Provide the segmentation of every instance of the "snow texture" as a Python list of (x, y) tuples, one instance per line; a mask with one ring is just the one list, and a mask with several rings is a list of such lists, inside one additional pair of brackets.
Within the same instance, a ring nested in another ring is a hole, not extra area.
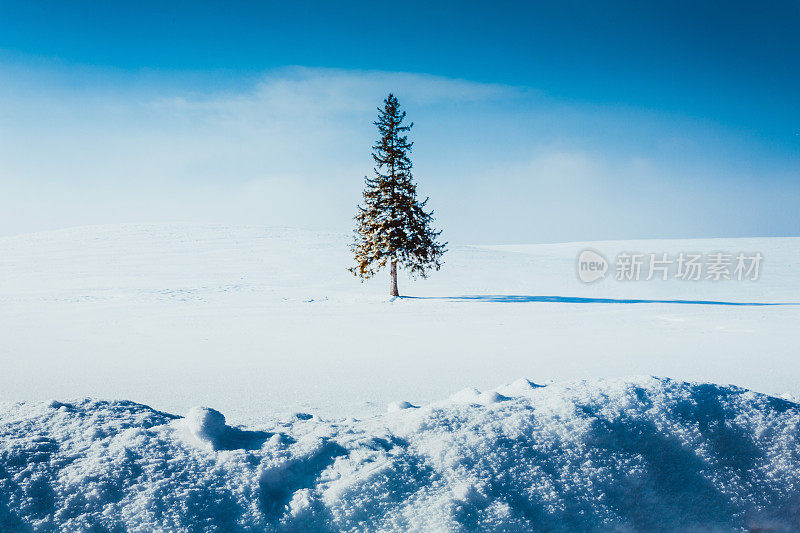
[[(732, 383), (769, 394), (800, 396), (800, 366), (796, 361), (800, 338), (800, 305), (753, 306), (727, 304), (800, 302), (800, 238), (659, 240), (504, 246), (449, 245), (445, 267), (426, 280), (399, 279), (402, 297), (388, 302), (386, 271), (363, 285), (346, 269), (353, 264), (349, 235), (289, 229), (165, 223), (95, 226), (0, 238), (0, 403), (83, 397), (137, 399), (167, 412), (186, 413), (194, 405), (210, 405), (225, 414), (229, 423), (264, 422), (265, 412), (284, 417), (302, 411), (330, 417), (369, 416), (385, 412), (388, 404), (402, 399), (416, 405), (427, 404), (470, 385), (485, 390), (527, 375), (544, 382), (630, 375), (661, 375), (683, 380)], [(588, 246), (612, 259), (618, 251), (661, 252), (762, 252), (764, 260), (759, 281), (683, 281), (619, 282), (610, 278), (587, 285), (576, 276), (576, 256)], [(718, 302), (698, 305), (665, 303), (674, 300)], [(497, 390), (501, 396), (514, 396), (514, 391)]]
[(0, 410), (0, 530), (5, 531), (503, 531), (723, 531), (748, 530), (797, 531), (800, 526), (800, 404), (735, 387), (638, 377), (625, 379), (554, 383), (542, 387), (525, 380), (487, 391), (465, 390), (449, 399), (416, 408), (402, 401), (391, 412), (361, 420), (327, 420), (303, 412), (250, 430), (229, 425), (221, 413), (205, 407), (191, 409), (185, 419), (130, 402), (82, 401), (5, 404)]

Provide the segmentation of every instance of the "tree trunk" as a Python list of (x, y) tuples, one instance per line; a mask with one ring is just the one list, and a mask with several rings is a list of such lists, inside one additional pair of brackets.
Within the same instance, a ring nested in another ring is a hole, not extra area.
[(395, 297), (399, 296), (398, 288), (397, 283), (397, 263), (396, 259), (391, 259), (390, 276), (390, 292), (391, 296)]

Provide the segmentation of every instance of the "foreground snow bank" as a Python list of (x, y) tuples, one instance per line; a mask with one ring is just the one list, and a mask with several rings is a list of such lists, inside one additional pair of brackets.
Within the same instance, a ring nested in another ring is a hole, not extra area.
[(742, 529), (795, 530), (800, 526), (800, 404), (735, 388), (651, 378), (635, 378), (539, 386), (525, 380), (491, 391), (464, 390), (448, 400), (418, 408), (399, 401), (387, 414), (367, 420), (328, 421), (300, 413), (287, 420), (251, 430), (232, 427), (214, 409), (196, 408), (183, 419), (131, 402), (85, 401), (64, 403), (5, 405), (0, 413), (0, 530), (248, 530), (632, 530)]

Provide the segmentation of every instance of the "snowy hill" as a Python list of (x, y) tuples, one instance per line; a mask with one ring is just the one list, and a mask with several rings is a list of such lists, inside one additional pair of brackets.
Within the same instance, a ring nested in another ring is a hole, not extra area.
[[(401, 278), (400, 293), (415, 297), (388, 301), (386, 275), (362, 285), (345, 270), (351, 263), (347, 235), (287, 229), (163, 224), (83, 227), (0, 239), (0, 360), (2, 367), (0, 401), (38, 401), (88, 396), (143, 401), (159, 409), (181, 413), (198, 404), (214, 405), (236, 423), (306, 411), (329, 416), (363, 416), (382, 412), (387, 403), (402, 400), (425, 404), (466, 386), (487, 388), (525, 374), (541, 381), (644, 374), (739, 385), (770, 394), (800, 394), (800, 366), (796, 365), (800, 305), (734, 306), (723, 304), (800, 302), (800, 238), (589, 243), (609, 257), (621, 250), (660, 252), (728, 250), (763, 253), (764, 263), (759, 281), (696, 282), (662, 281), (580, 283), (575, 274), (575, 258), (586, 243), (515, 246), (451, 246), (443, 270), (429, 279), (412, 282)], [(693, 300), (719, 302), (711, 305), (663, 303), (659, 300)], [(653, 301), (626, 305), (626, 299)]]
[(554, 384), (540, 387), (524, 379), (492, 391), (465, 390), (448, 399), (418, 408), (396, 404), (391, 412), (364, 420), (331, 421), (300, 413), (266, 424), (243, 428), (231, 427), (217, 411), (195, 408), (183, 419), (135, 403), (94, 401), (9, 404), (0, 409), (0, 531), (84, 531), (151, 530), (293, 531), (358, 530), (473, 531), (796, 531), (800, 526), (800, 405), (737, 388), (642, 377)]

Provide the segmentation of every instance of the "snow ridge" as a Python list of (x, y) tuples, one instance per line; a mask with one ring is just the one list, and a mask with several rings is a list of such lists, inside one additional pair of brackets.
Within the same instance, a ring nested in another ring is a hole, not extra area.
[(574, 531), (729, 530), (766, 529), (786, 532), (800, 528), (800, 404), (735, 387), (684, 382), (648, 377), (537, 385), (525, 379), (485, 393), (468, 389), (447, 400), (419, 407), (397, 401), (386, 414), (363, 420), (327, 420), (301, 413), (268, 426), (249, 430), (229, 426), (219, 411), (196, 407), (184, 419), (130, 402), (81, 401), (4, 405), (0, 411), (0, 531), (55, 530), (281, 531), (310, 530)]

